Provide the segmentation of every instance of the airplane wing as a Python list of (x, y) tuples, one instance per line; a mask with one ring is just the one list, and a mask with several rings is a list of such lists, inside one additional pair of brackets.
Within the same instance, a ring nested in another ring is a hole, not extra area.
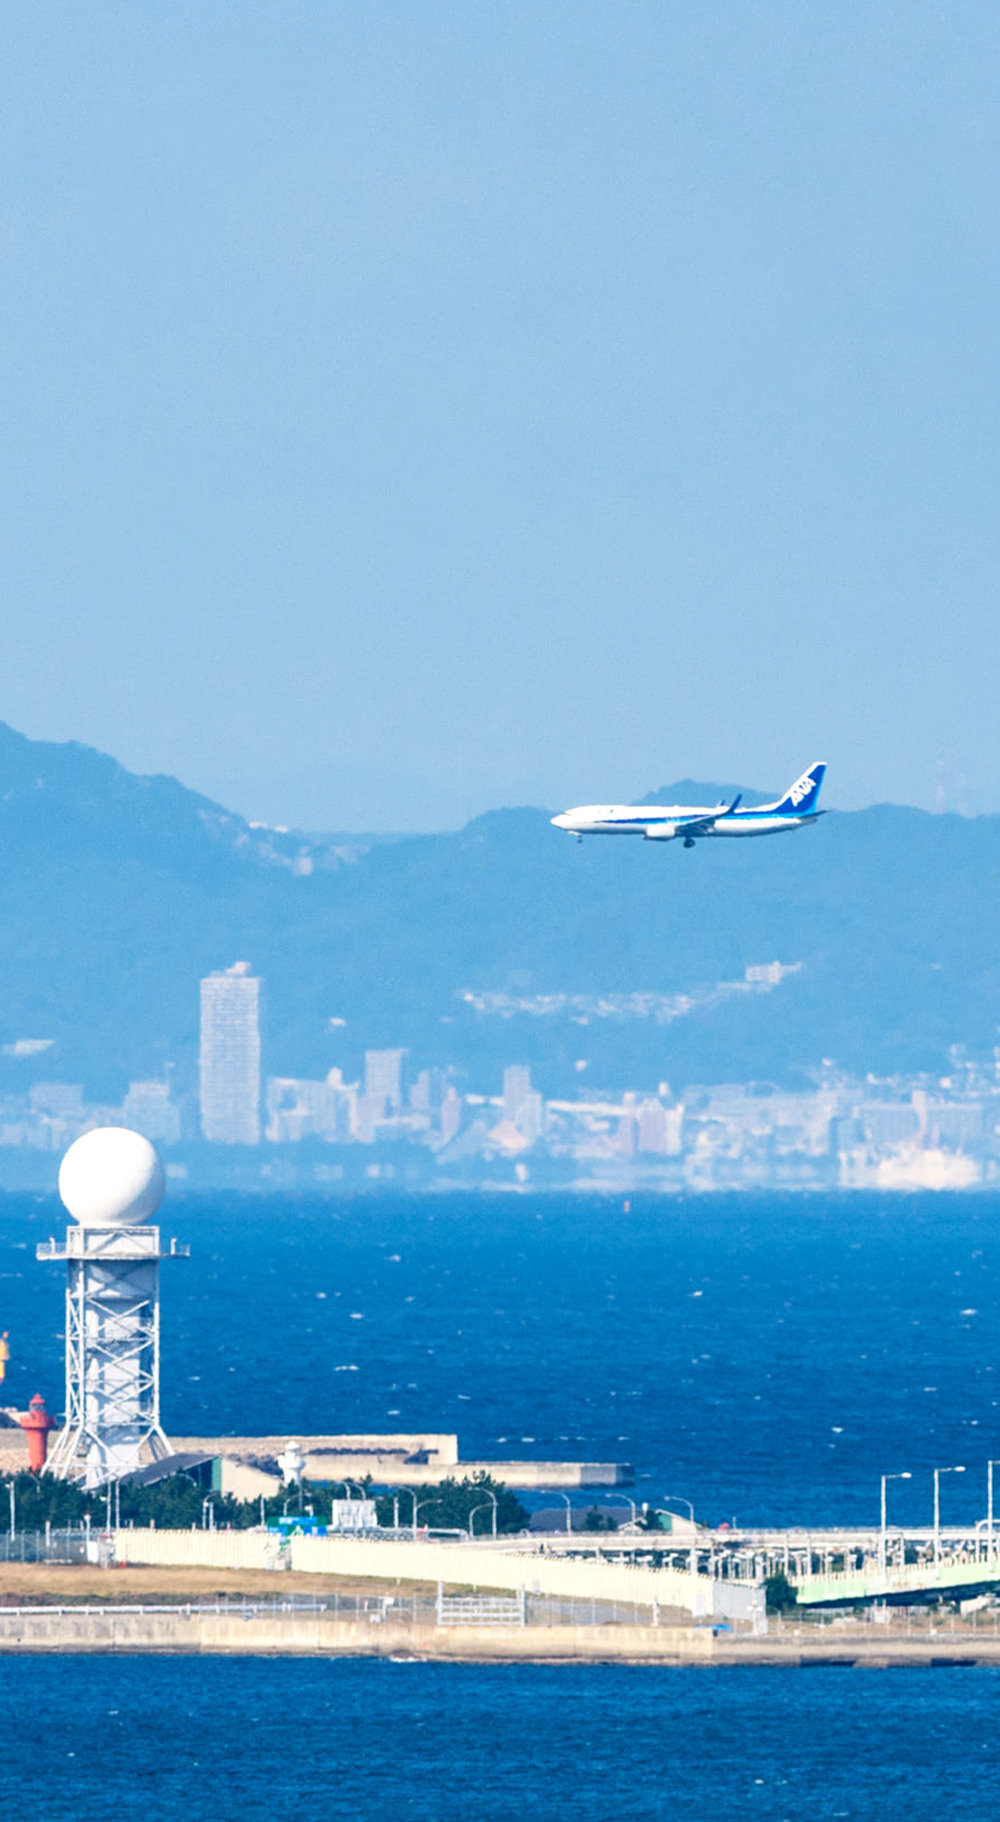
[(710, 833), (721, 812), (716, 812), (710, 815), (696, 818), (678, 818), (674, 826), (678, 833), (682, 833), (686, 836), (706, 835)]
[(734, 813), (741, 801), (742, 793), (739, 793), (729, 805), (720, 804), (716, 810), (705, 816), (677, 819), (677, 829), (690, 836), (709, 835), (718, 819)]

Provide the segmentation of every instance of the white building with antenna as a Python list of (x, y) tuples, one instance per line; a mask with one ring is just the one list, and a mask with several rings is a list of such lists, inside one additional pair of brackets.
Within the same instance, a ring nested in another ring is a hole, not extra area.
[(126, 1128), (108, 1127), (87, 1132), (68, 1149), (59, 1172), (59, 1193), (74, 1222), (62, 1243), (52, 1239), (36, 1248), (40, 1261), (66, 1261), (66, 1369), (65, 1424), (48, 1458), (48, 1471), (89, 1488), (102, 1486), (172, 1452), (161, 1426), (159, 1402), (159, 1265), (162, 1258), (188, 1256), (189, 1248), (171, 1240), (169, 1248), (162, 1247), (159, 1227), (149, 1224), (159, 1208), (165, 1185), (161, 1161), (150, 1142)]

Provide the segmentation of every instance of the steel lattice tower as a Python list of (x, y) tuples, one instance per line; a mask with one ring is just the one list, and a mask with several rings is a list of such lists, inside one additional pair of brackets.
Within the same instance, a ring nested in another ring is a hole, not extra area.
[(64, 1243), (52, 1239), (36, 1248), (40, 1261), (66, 1261), (66, 1422), (49, 1457), (50, 1472), (95, 1488), (172, 1453), (161, 1426), (159, 1406), (159, 1265), (162, 1258), (188, 1256), (189, 1248), (172, 1241), (164, 1251), (158, 1226), (130, 1224), (127, 1217), (154, 1212), (162, 1189), (160, 1163), (147, 1141), (122, 1129), (104, 1129), (77, 1140), (89, 1168), (118, 1165), (120, 1153), (143, 1146), (152, 1159), (149, 1187), (138, 1197), (118, 1196), (119, 1213), (112, 1184), (109, 1209), (79, 1213), (63, 1185), (66, 1166), (77, 1147), (68, 1152), (59, 1186), (79, 1224), (68, 1228)]

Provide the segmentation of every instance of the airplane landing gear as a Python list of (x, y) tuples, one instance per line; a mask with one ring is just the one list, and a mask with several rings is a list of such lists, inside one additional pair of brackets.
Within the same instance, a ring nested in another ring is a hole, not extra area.
[(686, 849), (690, 849), (694, 848), (696, 844), (694, 839), (691, 837), (684, 838), (684, 846)]

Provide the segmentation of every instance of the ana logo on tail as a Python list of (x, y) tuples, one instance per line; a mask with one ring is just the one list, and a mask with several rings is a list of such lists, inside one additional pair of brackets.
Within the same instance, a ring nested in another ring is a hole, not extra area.
[(808, 809), (818, 796), (825, 775), (826, 765), (822, 762), (818, 762), (803, 774), (789, 790), (785, 803), (789, 804), (797, 810)]

